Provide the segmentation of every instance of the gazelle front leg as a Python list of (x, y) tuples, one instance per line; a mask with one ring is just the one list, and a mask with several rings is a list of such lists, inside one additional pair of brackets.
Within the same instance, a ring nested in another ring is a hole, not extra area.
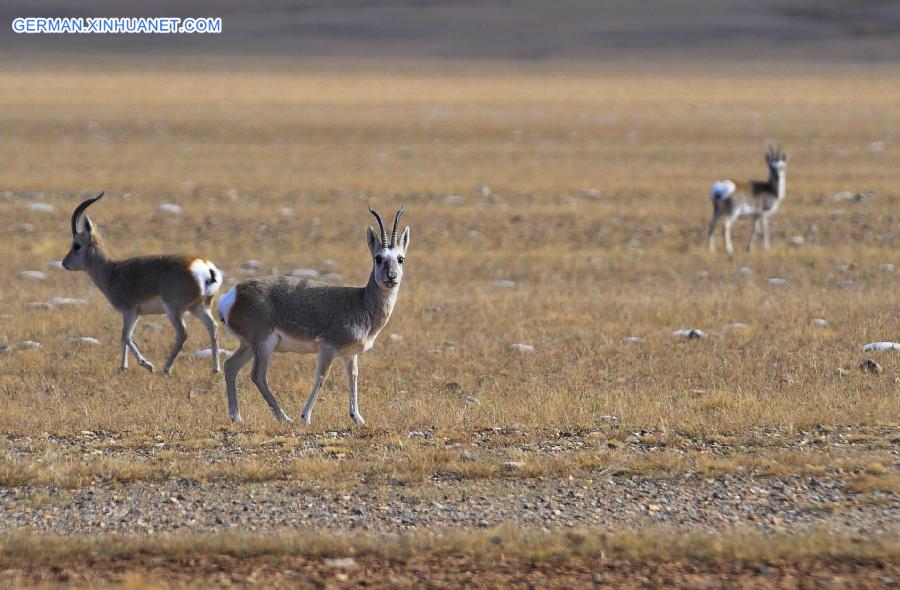
[(762, 218), (763, 244), (765, 250), (769, 250), (770, 246), (769, 227), (768, 219), (768, 215), (764, 215)]
[(123, 312), (123, 328), (121, 338), (122, 353), (119, 371), (127, 371), (128, 363), (127, 351), (130, 350), (140, 365), (145, 368), (150, 372), (154, 372), (155, 368), (152, 364), (144, 358), (133, 341), (133, 334), (138, 317), (137, 310), (131, 309)]
[(751, 227), (750, 236), (747, 245), (747, 251), (750, 252), (752, 251), (754, 238), (757, 230), (757, 228), (760, 223), (760, 218), (756, 216), (753, 220)]
[(355, 355), (343, 361), (345, 372), (347, 376), (349, 388), (349, 410), (351, 419), (357, 424), (361, 425), (365, 423), (363, 418), (359, 411), (358, 404), (357, 377), (358, 379), (358, 355)]
[(279, 341), (279, 337), (273, 333), (264, 341), (254, 348), (255, 361), (252, 370), (251, 378), (261, 393), (277, 419), (282, 422), (288, 424), (294, 423), (284, 412), (268, 385), (267, 380), (267, 372), (271, 357)]
[(302, 413), (301, 418), (305, 426), (311, 425), (311, 416), (313, 408), (320, 390), (327, 378), (329, 370), (334, 358), (335, 354), (334, 350), (329, 347), (322, 345), (317, 356), (316, 371), (316, 376), (314, 385), (310, 395)]
[(228, 406), (229, 416), (232, 421), (238, 423), (243, 422), (238, 408), (236, 385), (236, 377), (241, 369), (253, 356), (253, 352), (249, 344), (242, 341), (240, 346), (230, 358), (225, 361), (224, 368)]
[(163, 307), (169, 319), (176, 331), (176, 337), (175, 341), (164, 366), (164, 374), (171, 375), (171, 367), (182, 348), (187, 338), (187, 331), (183, 316), (183, 311), (177, 310), (163, 302)]

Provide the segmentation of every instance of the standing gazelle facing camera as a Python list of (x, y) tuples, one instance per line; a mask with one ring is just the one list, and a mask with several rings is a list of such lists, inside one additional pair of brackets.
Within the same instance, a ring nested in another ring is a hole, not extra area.
[(389, 242), (381, 216), (369, 209), (378, 222), (380, 235), (368, 228), (367, 241), (373, 264), (367, 285), (363, 287), (333, 286), (316, 281), (287, 276), (272, 276), (249, 279), (238, 284), (221, 298), (218, 307), (220, 317), (229, 331), (240, 339), (240, 347), (225, 363), (225, 376), (229, 415), (232, 421), (242, 421), (237, 402), (236, 377), (243, 366), (253, 358), (251, 378), (278, 420), (288, 423), (293, 422), (283, 411), (267, 383), (267, 372), (272, 354), (278, 352), (317, 353), (315, 382), (301, 417), (305, 425), (309, 425), (317, 396), (328, 375), (331, 364), (337, 358), (342, 362), (349, 384), (349, 414), (356, 425), (365, 423), (358, 407), (357, 383), (359, 354), (371, 349), (378, 335), (388, 322), (396, 301), (403, 273), (403, 265), (410, 239), (410, 230), (407, 226), (398, 238), (398, 226), (403, 208), (396, 215)]
[(730, 256), (734, 254), (731, 233), (732, 225), (741, 217), (751, 217), (753, 221), (747, 247), (748, 251), (752, 250), (753, 242), (757, 229), (761, 226), (764, 248), (768, 250), (770, 246), (769, 225), (768, 218), (777, 211), (786, 194), (786, 177), (787, 156), (780, 148), (774, 149), (770, 146), (765, 158), (769, 173), (768, 181), (752, 180), (747, 182), (737, 183), (729, 179), (720, 180), (713, 183), (710, 193), (713, 209), (713, 213), (708, 229), (708, 242), (710, 251), (715, 253), (715, 228), (720, 218), (724, 218), (723, 229), (726, 250)]
[(212, 299), (222, 283), (222, 274), (210, 261), (196, 257), (166, 255), (144, 256), (113, 261), (108, 255), (98, 231), (84, 211), (103, 196), (102, 191), (97, 197), (84, 201), (74, 210), (71, 221), (72, 246), (62, 263), (67, 270), (85, 270), (112, 306), (123, 315), (120, 371), (127, 370), (129, 349), (141, 366), (153, 373), (155, 366), (143, 357), (133, 340), (133, 333), (139, 316), (150, 314), (166, 314), (176, 330), (176, 339), (164, 367), (164, 373), (170, 374), (171, 368), (187, 337), (184, 314), (189, 311), (205, 324), (211, 340), (213, 372), (219, 372), (217, 329), (210, 310)]

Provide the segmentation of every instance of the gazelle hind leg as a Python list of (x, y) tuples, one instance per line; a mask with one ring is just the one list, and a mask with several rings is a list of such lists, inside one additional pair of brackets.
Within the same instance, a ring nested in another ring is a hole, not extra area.
[(719, 219), (719, 215), (718, 212), (714, 211), (708, 227), (708, 237), (707, 235), (709, 251), (714, 253), (716, 251), (715, 238), (715, 229)]
[(315, 382), (310, 395), (302, 413), (301, 418), (305, 426), (311, 425), (311, 414), (320, 390), (327, 378), (329, 370), (334, 358), (335, 353), (331, 348), (322, 346), (320, 349), (317, 357)]
[(217, 338), (217, 327), (207, 303), (203, 302), (191, 309), (192, 314), (196, 316), (206, 327), (210, 337), (212, 356), (212, 373), (220, 373), (220, 367), (219, 352)]
[(763, 246), (765, 250), (770, 250), (770, 237), (769, 230), (768, 215), (762, 217)]
[(730, 257), (734, 255), (734, 250), (732, 241), (731, 230), (736, 218), (730, 217), (725, 220), (723, 227), (723, 231), (726, 250)]
[(757, 217), (752, 220), (750, 235), (747, 245), (747, 251), (751, 253), (755, 236), (758, 227), (761, 222), (759, 217)]
[(293, 422), (284, 412), (268, 385), (267, 380), (267, 372), (271, 357), (280, 338), (274, 333), (263, 341), (255, 346), (253, 351), (254, 355), (254, 363), (251, 376), (254, 383), (257, 387), (275, 415), (276, 418), (283, 423), (292, 424)]
[(253, 358), (253, 351), (249, 344), (242, 340), (240, 346), (230, 358), (225, 361), (224, 368), (229, 417), (234, 422), (243, 422), (238, 407), (236, 385), (236, 378), (241, 369)]
[(358, 393), (357, 389), (358, 373), (358, 355), (354, 355), (348, 359), (344, 359), (343, 363), (345, 372), (347, 376), (349, 389), (349, 411), (351, 419), (357, 424), (364, 424), (365, 421), (359, 411), (358, 402)]
[(183, 316), (183, 311), (177, 310), (167, 303), (163, 302), (163, 307), (169, 319), (176, 331), (175, 341), (164, 366), (164, 374), (168, 375), (171, 374), (171, 367), (182, 348), (187, 338), (187, 331)]

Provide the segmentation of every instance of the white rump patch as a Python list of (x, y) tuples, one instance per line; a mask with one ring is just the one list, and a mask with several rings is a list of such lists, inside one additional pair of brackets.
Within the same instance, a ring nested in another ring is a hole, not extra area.
[(714, 182), (710, 190), (710, 198), (714, 200), (719, 200), (728, 198), (736, 191), (736, 184), (732, 181), (727, 179)]
[(221, 320), (227, 327), (229, 313), (236, 300), (236, 288), (232, 288), (221, 297), (218, 304), (218, 312)]
[(194, 276), (199, 286), (203, 296), (210, 296), (215, 294), (222, 284), (223, 276), (221, 272), (214, 264), (209, 261), (200, 259), (196, 259), (190, 264), (189, 269)]

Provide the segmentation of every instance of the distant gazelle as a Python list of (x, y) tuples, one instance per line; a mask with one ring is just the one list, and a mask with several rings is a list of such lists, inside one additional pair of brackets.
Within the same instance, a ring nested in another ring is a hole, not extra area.
[(720, 180), (713, 183), (710, 193), (713, 208), (713, 212), (708, 229), (708, 241), (710, 251), (715, 252), (715, 228), (719, 218), (724, 218), (723, 229), (726, 250), (730, 256), (734, 254), (731, 235), (732, 224), (742, 217), (753, 217), (753, 222), (746, 250), (751, 251), (757, 228), (761, 225), (764, 248), (769, 250), (770, 242), (768, 218), (777, 211), (786, 194), (786, 185), (785, 174), (787, 162), (787, 156), (780, 147), (776, 150), (770, 146), (765, 158), (769, 171), (769, 178), (765, 181), (755, 180), (739, 183), (729, 179)]
[(240, 347), (225, 363), (225, 376), (229, 415), (232, 421), (240, 422), (235, 379), (239, 371), (252, 358), (254, 362), (251, 377), (278, 420), (288, 423), (293, 422), (284, 412), (267, 384), (267, 372), (272, 354), (278, 352), (317, 353), (315, 383), (301, 416), (305, 425), (310, 425), (313, 407), (335, 358), (341, 359), (349, 384), (349, 414), (354, 423), (363, 424), (364, 420), (359, 410), (357, 389), (358, 355), (371, 349), (378, 335), (388, 322), (394, 307), (402, 278), (404, 260), (410, 241), (410, 230), (407, 226), (398, 238), (398, 225), (403, 209), (396, 214), (390, 242), (380, 215), (370, 208), (380, 227), (380, 237), (369, 226), (367, 241), (373, 264), (367, 285), (363, 287), (333, 286), (316, 281), (288, 276), (273, 276), (249, 279), (238, 284), (221, 298), (218, 307), (220, 317), (229, 331), (240, 339)]
[(72, 245), (62, 264), (68, 270), (85, 270), (110, 303), (123, 317), (120, 372), (127, 369), (129, 349), (141, 366), (153, 373), (155, 366), (143, 357), (133, 340), (133, 333), (139, 316), (150, 314), (166, 314), (176, 330), (176, 339), (164, 367), (165, 374), (170, 374), (171, 368), (187, 337), (183, 315), (189, 311), (205, 324), (211, 340), (213, 372), (219, 372), (217, 329), (210, 310), (212, 299), (222, 283), (222, 273), (209, 261), (198, 257), (165, 255), (143, 256), (114, 261), (109, 257), (99, 233), (84, 211), (103, 196), (102, 191), (97, 197), (84, 201), (74, 210), (71, 221)]

